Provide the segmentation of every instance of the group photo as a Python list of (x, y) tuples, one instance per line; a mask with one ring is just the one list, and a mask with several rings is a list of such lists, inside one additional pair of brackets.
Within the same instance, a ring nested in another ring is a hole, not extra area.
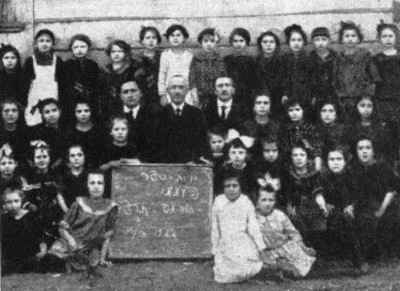
[(359, 1), (281, 1), (241, 0), (237, 3), (185, 0), (181, 3), (170, 0), (150, 1), (80, 1), (30, 0), (26, 2), (2, 0), (0, 28), (0, 96), (1, 290), (398, 290), (400, 266), (400, 3), (396, 1), (363, 0)]

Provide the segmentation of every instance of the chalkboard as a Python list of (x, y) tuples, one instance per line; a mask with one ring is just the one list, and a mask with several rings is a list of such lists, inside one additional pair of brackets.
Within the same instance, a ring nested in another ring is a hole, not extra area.
[(212, 186), (212, 169), (206, 166), (173, 164), (141, 164), (120, 167), (113, 170), (112, 175), (112, 197), (120, 206), (115, 235), (110, 246), (110, 257), (116, 259), (136, 258), (140, 259), (151, 258), (206, 258), (211, 256), (211, 233), (210, 218), (213, 193)]

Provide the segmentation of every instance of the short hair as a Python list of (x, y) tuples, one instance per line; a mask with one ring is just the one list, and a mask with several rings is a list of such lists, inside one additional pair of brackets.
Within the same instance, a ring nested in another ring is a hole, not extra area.
[(343, 20), (340, 24), (339, 35), (339, 42), (342, 43), (343, 41), (343, 36), (345, 31), (348, 30), (354, 30), (358, 36), (359, 40), (359, 42), (362, 42), (364, 38), (364, 37), (361, 31), (361, 28), (353, 22), (351, 21), (343, 22)]
[(246, 150), (247, 151), (248, 149), (241, 139), (240, 138), (236, 138), (232, 140), (227, 146), (228, 150), (232, 148), (242, 148)]
[(216, 28), (204, 28), (199, 34), (197, 38), (198, 43), (202, 43), (204, 37), (207, 36), (212, 36), (218, 40), (215, 42), (218, 42), (220, 38), (215, 29)]
[(302, 37), (305, 45), (307, 45), (308, 42), (306, 33), (305, 32), (301, 26), (297, 24), (292, 24), (284, 29), (284, 33), (286, 38), (286, 43), (289, 44), (291, 36), (294, 32), (295, 32), (299, 33)]
[(215, 135), (222, 136), (224, 138), (226, 137), (228, 130), (225, 126), (221, 124), (216, 124), (218, 125), (215, 125), (208, 130), (208, 135)]
[(341, 108), (339, 104), (339, 103), (335, 97), (331, 97), (331, 96), (323, 100), (318, 102), (316, 105), (318, 117), (318, 120), (320, 120), (320, 114), (323, 107), (327, 105), (331, 105), (334, 107), (336, 114), (336, 119), (337, 121), (340, 120), (341, 114)]
[(257, 46), (259, 51), (262, 51), (262, 44), (261, 46), (262, 41), (265, 36), (270, 36), (274, 38), (276, 45), (276, 50), (278, 51), (280, 48), (280, 40), (279, 38), (274, 32), (270, 31), (266, 31), (266, 32), (261, 33), (257, 39)]
[(317, 27), (313, 29), (311, 33), (311, 38), (313, 39), (315, 37), (320, 36), (324, 36), (330, 39), (330, 33), (327, 27)]
[(179, 30), (182, 34), (185, 40), (189, 38), (189, 34), (187, 30), (183, 25), (177, 24), (173, 24), (168, 27), (165, 34), (165, 37), (168, 39), (172, 33), (173, 34), (176, 30)]
[(331, 146), (327, 149), (325, 158), (323, 159), (326, 161), (327, 161), (330, 153), (333, 152), (338, 152), (342, 153), (343, 156), (345, 161), (347, 161), (349, 160), (349, 156), (348, 149), (346, 146), (339, 143), (336, 144)]
[(22, 183), (21, 181), (16, 179), (12, 179), (11, 181), (6, 184), (2, 193), (2, 200), (5, 201), (5, 199), (8, 194), (15, 193), (15, 192), (19, 194), (19, 195), (22, 200), (26, 197), (24, 197), (24, 192), (22, 188)]
[(269, 98), (271, 103), (272, 101), (271, 94), (269, 90), (270, 89), (264, 88), (263, 89), (257, 90), (256, 91), (255, 93), (254, 91), (252, 102), (253, 100), (253, 107), (255, 103), (257, 98), (261, 96), (265, 96)]
[(127, 83), (132, 82), (134, 82), (137, 86), (140, 91), (144, 94), (146, 89), (146, 85), (143, 79), (141, 78), (133, 79), (135, 78), (129, 78), (125, 80), (124, 80), (120, 83), (119, 88), (118, 86), (119, 90), (118, 93), (121, 94), (122, 86)]
[(305, 107), (303, 101), (298, 98), (288, 98), (290, 99), (286, 102), (285, 107), (286, 111), (290, 110), (288, 109), (290, 108), (298, 105), (304, 110)]
[(162, 40), (160, 33), (156, 27), (152, 26), (143, 26), (140, 31), (139, 34), (140, 43), (141, 41), (142, 43), (147, 32), (152, 32), (156, 36), (158, 44), (160, 44)]
[(307, 143), (301, 140), (302, 141), (298, 141), (293, 144), (290, 149), (290, 157), (292, 154), (294, 149), (300, 148), (301, 149), (307, 154), (307, 158), (310, 158), (311, 156), (311, 150), (312, 150)]
[(398, 28), (395, 24), (391, 23), (386, 23), (382, 22), (378, 24), (376, 29), (377, 31), (377, 38), (380, 38), (383, 30), (385, 29), (389, 29), (392, 30), (396, 37), (396, 41), (397, 41), (397, 37), (399, 33), (399, 29)]
[(214, 81), (214, 87), (216, 87), (216, 83), (218, 79), (224, 78), (228, 78), (231, 82), (233, 87), (235, 87), (235, 83), (232, 77), (227, 75), (219, 75), (221, 76), (217, 76)]
[(189, 83), (187, 78), (184, 75), (180, 74), (175, 74), (173, 75), (168, 79), (167, 84), (167, 89), (170, 86), (171, 80), (175, 78), (179, 78), (183, 79), (184, 83), (185, 86), (188, 87), (189, 87)]
[[(6, 45), (1, 46), (0, 51), (0, 59), (2, 59), (6, 53), (11, 52), (16, 56), (17, 60), (17, 65), (16, 69), (20, 69), (21, 63), (20, 53), (19, 52), (17, 48), (12, 45), (8, 44)], [(20, 96), (16, 96), (14, 97), (18, 97)], [(3, 64), (0, 65), (3, 66)]]
[(117, 46), (121, 48), (122, 49), (124, 53), (126, 58), (128, 57), (129, 59), (131, 52), (131, 47), (128, 43), (123, 40), (117, 39), (118, 40), (114, 40), (107, 45), (106, 52), (107, 56), (110, 56), (111, 54), (112, 48), (113, 46)]
[(43, 35), (48, 35), (51, 39), (53, 44), (55, 44), (55, 36), (53, 32), (51, 30), (47, 29), (43, 29), (39, 30), (35, 35), (34, 40), (36, 42), (39, 37)]
[(118, 115), (111, 116), (110, 120), (109, 118), (108, 127), (109, 131), (111, 131), (116, 121), (122, 121), (127, 124), (128, 130), (129, 133), (129, 123), (128, 118), (124, 115), (120, 114)]
[(241, 36), (245, 41), (247, 46), (248, 44), (249, 46), (251, 39), (251, 37), (249, 32), (247, 29), (240, 27), (236, 27), (238, 28), (233, 29), (229, 37), (229, 43), (232, 44), (235, 35)]
[(60, 109), (60, 105), (59, 101), (54, 98), (47, 98), (43, 100), (41, 100), (39, 101), (37, 105), (36, 105), (42, 115), (43, 113), (44, 107), (50, 104), (52, 104), (56, 105), (58, 109)]
[(240, 178), (240, 176), (238, 172), (232, 169), (228, 169), (224, 171), (222, 175), (222, 184), (223, 184), (228, 180), (233, 179), (237, 180), (237, 181), (241, 187)]
[(89, 49), (92, 45), (92, 43), (89, 37), (90, 36), (88, 36), (84, 34), (75, 34), (71, 39), (69, 44), (69, 48), (71, 51), (74, 42), (77, 41), (81, 41), (86, 43)]
[(100, 175), (105, 176), (106, 172), (105, 174), (105, 171), (102, 170), (97, 168), (92, 168), (88, 170), (87, 173), (87, 177), (89, 177), (89, 175)]

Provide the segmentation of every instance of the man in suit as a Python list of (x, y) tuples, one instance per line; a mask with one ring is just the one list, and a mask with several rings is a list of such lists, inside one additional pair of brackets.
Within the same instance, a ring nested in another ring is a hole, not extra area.
[(216, 78), (215, 85), (215, 92), (216, 98), (208, 104), (204, 111), (207, 123), (207, 128), (212, 128), (217, 125), (222, 126), (227, 130), (232, 129), (238, 131), (241, 125), (248, 116), (248, 114), (244, 108), (244, 106), (240, 106), (234, 99), (235, 90), (232, 79), (230, 77), (223, 76)]
[(186, 163), (191, 162), (196, 163), (205, 153), (207, 148), (206, 123), (202, 112), (197, 108), (184, 102), (188, 89), (188, 81), (183, 75), (175, 75), (170, 78), (167, 87), (167, 91), (171, 99), (171, 103), (167, 104), (163, 109), (160, 116), (159, 139), (159, 143), (160, 161), (167, 163)]
[(123, 114), (127, 117), (129, 124), (129, 138), (137, 147), (139, 155), (139, 159), (144, 162), (154, 162), (157, 156), (156, 139), (159, 117), (161, 109), (157, 104), (144, 104), (143, 101), (143, 84), (137, 80), (125, 80), (120, 87), (120, 96), (122, 103), (122, 107), (116, 109), (114, 112), (119, 114)]

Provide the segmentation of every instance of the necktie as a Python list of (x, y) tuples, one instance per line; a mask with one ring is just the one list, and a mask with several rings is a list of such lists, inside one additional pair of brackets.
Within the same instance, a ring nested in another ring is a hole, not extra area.
[(176, 109), (176, 114), (177, 116), (181, 116), (181, 111), (183, 111), (179, 108)]
[(226, 111), (227, 107), (224, 105), (222, 105), (221, 108), (221, 117), (224, 121), (226, 118)]

